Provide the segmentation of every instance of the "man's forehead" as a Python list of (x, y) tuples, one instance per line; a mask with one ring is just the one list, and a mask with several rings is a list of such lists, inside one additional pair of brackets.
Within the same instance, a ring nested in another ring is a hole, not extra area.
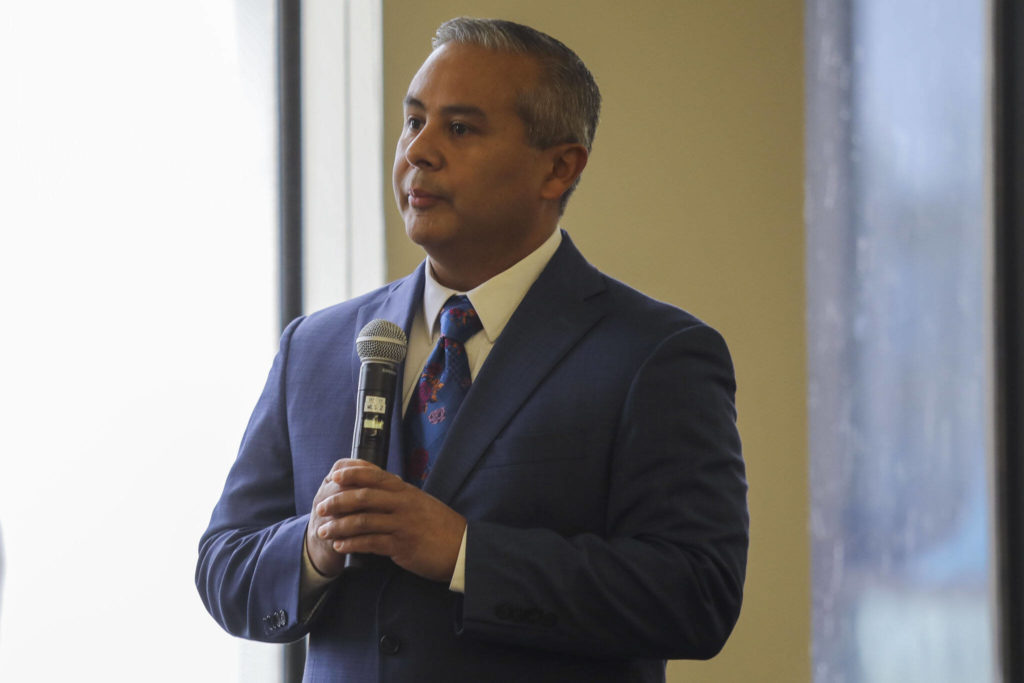
[(411, 81), (405, 100), (406, 107), (461, 109), (463, 114), (480, 113), (503, 103), (512, 104), (519, 93), (529, 88), (536, 79), (539, 69), (537, 62), (529, 56), (493, 50), (479, 46), (454, 43), (446, 43), (433, 51), (424, 62)]

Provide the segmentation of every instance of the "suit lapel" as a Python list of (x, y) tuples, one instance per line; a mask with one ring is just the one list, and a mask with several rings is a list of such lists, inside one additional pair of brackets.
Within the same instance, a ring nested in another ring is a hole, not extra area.
[(489, 445), (540, 383), (569, 351), (605, 313), (604, 297), (595, 296), (604, 290), (603, 276), (587, 263), (564, 233), (563, 243), (529, 291), (495, 343), (452, 424), (444, 445), (423, 489), (444, 502), (450, 502)]
[[(386, 299), (381, 303), (368, 304), (360, 308), (357, 315), (357, 332), (373, 319), (385, 319), (401, 326), (408, 339), (416, 311), (422, 306), (424, 279), (423, 270), (423, 263), (407, 277), (393, 284)], [(402, 423), (402, 407), (404, 362), (399, 365), (390, 431), (387, 470), (404, 478), (404, 449)], [(353, 387), (358, 381), (361, 363), (357, 354), (353, 352)]]

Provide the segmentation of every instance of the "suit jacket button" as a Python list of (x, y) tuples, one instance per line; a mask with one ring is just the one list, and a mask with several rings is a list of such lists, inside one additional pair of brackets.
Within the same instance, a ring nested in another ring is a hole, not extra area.
[(383, 634), (379, 641), (379, 648), (382, 653), (388, 655), (394, 655), (399, 652), (401, 644), (398, 638), (389, 634)]

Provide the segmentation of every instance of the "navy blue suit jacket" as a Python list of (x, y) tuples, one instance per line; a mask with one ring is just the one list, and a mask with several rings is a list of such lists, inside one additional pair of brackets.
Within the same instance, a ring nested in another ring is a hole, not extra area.
[[(719, 334), (687, 313), (644, 296), (592, 268), (565, 235), (563, 243), (513, 315), (478, 374), (423, 489), (468, 518), (465, 595), (454, 594), (443, 584), (424, 580), (386, 561), (337, 579), (310, 619), (299, 612), (299, 581), (303, 540), (313, 497), (333, 462), (351, 451), (359, 361), (353, 345), (357, 330), (374, 318), (390, 319), (408, 330), (422, 298), (423, 270), (361, 297), (294, 321), (288, 328), (200, 548), (195, 582), (210, 613), (233, 635), (280, 643), (310, 635), (305, 681), (663, 681), (665, 658), (707, 658), (720, 651), (740, 611), (748, 537), (745, 476), (735, 419), (733, 366)], [(402, 475), (403, 432), (397, 418), (392, 425), (388, 469)]]

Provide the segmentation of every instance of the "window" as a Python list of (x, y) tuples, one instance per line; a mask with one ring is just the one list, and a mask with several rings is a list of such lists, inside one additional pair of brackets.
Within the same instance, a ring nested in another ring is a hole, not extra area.
[(812, 508), (814, 679), (818, 681), (997, 681), (991, 473), (992, 363), (991, 249), (988, 50), (988, 3), (955, 1), (811, 0), (807, 6), (807, 132), (809, 388)]
[(0, 431), (4, 440), (0, 469), (0, 518), (5, 556), (0, 614), (0, 680), (239, 681), (244, 666), (238, 645), (208, 617), (192, 585), (197, 546), (276, 347), (275, 284), (276, 205), (273, 3), (198, 0), (164, 3), (106, 0), (90, 3), (61, 0), (47, 3), (8, 3), (0, 27), (0, 78), (5, 90), (0, 162), (4, 199), (0, 206), (0, 296), (6, 322), (0, 345), (6, 366), (0, 388)]

